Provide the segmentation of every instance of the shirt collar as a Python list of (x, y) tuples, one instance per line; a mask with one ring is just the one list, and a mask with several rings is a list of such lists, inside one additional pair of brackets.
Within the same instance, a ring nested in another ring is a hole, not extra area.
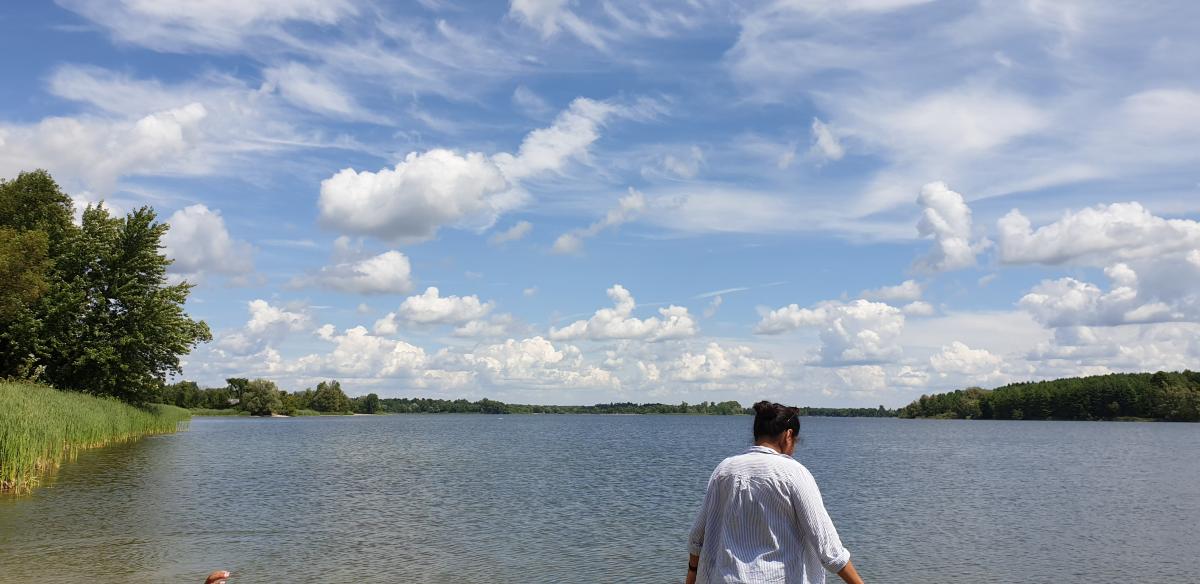
[(749, 447), (748, 452), (755, 452), (767, 454), (780, 455), (781, 453), (775, 450), (768, 447), (757, 445), (753, 445)]

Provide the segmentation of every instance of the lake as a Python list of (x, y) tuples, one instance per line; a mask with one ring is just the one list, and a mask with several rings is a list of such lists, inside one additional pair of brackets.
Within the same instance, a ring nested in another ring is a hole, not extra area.
[[(233, 570), (232, 584), (305, 582), (681, 582), (686, 570), (686, 538), (712, 468), (724, 457), (741, 452), (750, 441), (751, 417), (561, 415), (557, 416), (398, 415), (277, 419), (197, 418), (186, 432), (83, 453), (31, 496), (0, 498), (0, 581), (52, 583), (200, 582), (214, 568)], [(844, 542), (867, 582), (1035, 582), (1200, 581), (1200, 424), (984, 421), (804, 418), (797, 458), (813, 472)]]

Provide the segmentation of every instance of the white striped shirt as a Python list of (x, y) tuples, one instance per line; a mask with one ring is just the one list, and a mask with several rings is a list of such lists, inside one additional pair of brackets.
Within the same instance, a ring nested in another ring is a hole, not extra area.
[(689, 551), (700, 557), (696, 583), (755, 583), (817, 584), (825, 582), (825, 569), (838, 573), (849, 561), (850, 553), (843, 546), (824, 506), (820, 492), (812, 476), (804, 466), (791, 457), (766, 447), (753, 446), (745, 453), (727, 458), (717, 466), (709, 481), (704, 501), (689, 538)]

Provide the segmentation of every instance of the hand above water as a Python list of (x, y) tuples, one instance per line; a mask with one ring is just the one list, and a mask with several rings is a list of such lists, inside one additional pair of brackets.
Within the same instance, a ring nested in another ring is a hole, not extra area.
[(218, 570), (209, 574), (204, 584), (226, 584), (226, 579), (230, 577), (230, 571)]

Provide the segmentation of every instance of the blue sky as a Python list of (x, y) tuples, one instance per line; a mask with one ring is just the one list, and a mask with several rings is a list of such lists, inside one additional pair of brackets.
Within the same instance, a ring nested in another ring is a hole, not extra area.
[(165, 242), (175, 279), (196, 283), (187, 309), (213, 327), (215, 339), (186, 358), (183, 377), (215, 386), (228, 376), (269, 377), (291, 390), (336, 377), (354, 394), (480, 398), (543, 403), (773, 399), (811, 405), (901, 405), (922, 394), (967, 386), (1105, 372), (1192, 368), (1200, 357), (1200, 78), (1200, 42), (1191, 28), (1200, 10), (1190, 2), (1162, 2), (1130, 12), (1105, 2), (879, 0), (783, 2), (463, 2), (76, 0), (0, 7), (5, 82), (0, 89), (0, 176), (46, 167), (81, 206), (100, 201), (120, 213), (148, 203), (173, 227)]

